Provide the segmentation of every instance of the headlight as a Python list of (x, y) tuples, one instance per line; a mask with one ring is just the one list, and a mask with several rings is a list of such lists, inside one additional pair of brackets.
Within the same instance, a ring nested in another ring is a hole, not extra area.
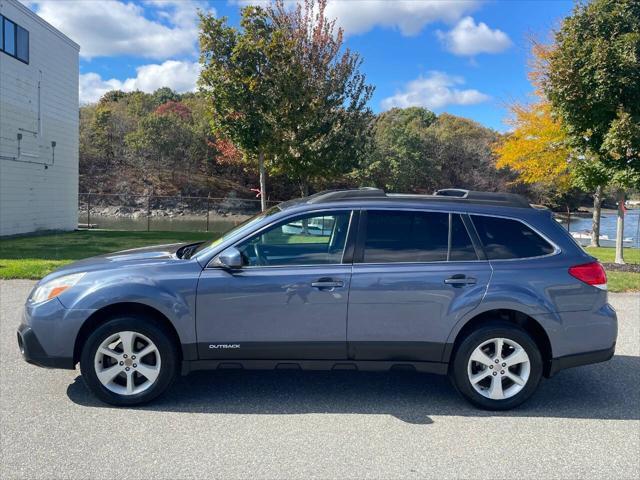
[(54, 298), (73, 286), (86, 274), (84, 273), (77, 273), (60, 277), (38, 286), (31, 296), (31, 301), (34, 303), (40, 303)]

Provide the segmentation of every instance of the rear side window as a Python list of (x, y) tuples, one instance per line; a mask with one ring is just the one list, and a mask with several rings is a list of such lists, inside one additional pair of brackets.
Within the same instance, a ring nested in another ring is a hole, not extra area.
[(520, 221), (486, 216), (472, 215), (472, 219), (489, 260), (525, 258), (536, 257), (553, 253), (554, 249), (550, 244), (539, 235)]
[[(453, 260), (477, 260), (476, 255), (464, 225), (458, 215), (441, 212), (379, 211), (368, 211), (367, 216), (367, 226), (363, 262), (368, 263), (435, 262)], [(450, 218), (454, 219), (450, 229)]]

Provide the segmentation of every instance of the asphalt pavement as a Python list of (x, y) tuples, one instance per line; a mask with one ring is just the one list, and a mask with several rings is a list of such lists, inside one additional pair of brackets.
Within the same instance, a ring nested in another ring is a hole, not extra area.
[(334, 372), (197, 372), (179, 379), (164, 397), (143, 408), (114, 408), (98, 402), (85, 388), (78, 371), (48, 370), (26, 364), (19, 355), (15, 331), (19, 323), (20, 308), (34, 282), (0, 280), (0, 478), (105, 478), (121, 480), (133, 478), (479, 478), (504, 479), (597, 478), (640, 479), (640, 294), (610, 294), (610, 300), (618, 312), (620, 325), (616, 355), (610, 362), (563, 371), (550, 380), (544, 380), (535, 396), (515, 411), (496, 413), (475, 410), (457, 395), (444, 377), (404, 372), (382, 373)]

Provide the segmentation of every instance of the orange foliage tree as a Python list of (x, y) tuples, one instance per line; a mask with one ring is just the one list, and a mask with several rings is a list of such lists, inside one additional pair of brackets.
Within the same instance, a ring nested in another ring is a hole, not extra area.
[(572, 146), (569, 135), (560, 118), (552, 114), (552, 107), (543, 90), (549, 71), (549, 62), (553, 54), (555, 45), (543, 44), (532, 39), (528, 77), (534, 87), (535, 102), (528, 104), (513, 103), (509, 107), (511, 116), (508, 122), (513, 128), (512, 132), (502, 137), (494, 147), (494, 153), (498, 156), (497, 167), (508, 167), (518, 172), (520, 181), (531, 184), (538, 183), (553, 187), (560, 193), (565, 192), (573, 186), (594, 192), (594, 205), (591, 240), (591, 246), (599, 246), (600, 217), (603, 189), (608, 182), (607, 173), (594, 155), (577, 155)]
[(497, 166), (501, 168), (508, 167), (518, 172), (520, 180), (525, 183), (542, 183), (552, 185), (561, 191), (565, 191), (571, 186), (571, 173), (569, 161), (571, 150), (567, 143), (566, 134), (560, 122), (552, 117), (549, 103), (543, 100), (530, 104), (513, 104), (509, 107), (512, 116), (509, 120), (509, 124), (513, 127), (513, 131), (505, 136), (494, 146), (494, 151), (498, 157)]

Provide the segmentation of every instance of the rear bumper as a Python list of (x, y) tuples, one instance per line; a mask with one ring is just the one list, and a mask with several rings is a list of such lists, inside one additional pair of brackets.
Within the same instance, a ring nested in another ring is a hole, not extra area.
[(31, 327), (22, 323), (18, 329), (17, 333), (18, 345), (24, 360), (29, 363), (39, 366), (47, 368), (74, 369), (75, 367), (72, 357), (58, 357), (47, 355)]
[(569, 355), (552, 359), (549, 366), (548, 377), (555, 375), (559, 371), (570, 368), (607, 361), (611, 359), (615, 352), (615, 342), (610, 348), (606, 349), (577, 354)]

